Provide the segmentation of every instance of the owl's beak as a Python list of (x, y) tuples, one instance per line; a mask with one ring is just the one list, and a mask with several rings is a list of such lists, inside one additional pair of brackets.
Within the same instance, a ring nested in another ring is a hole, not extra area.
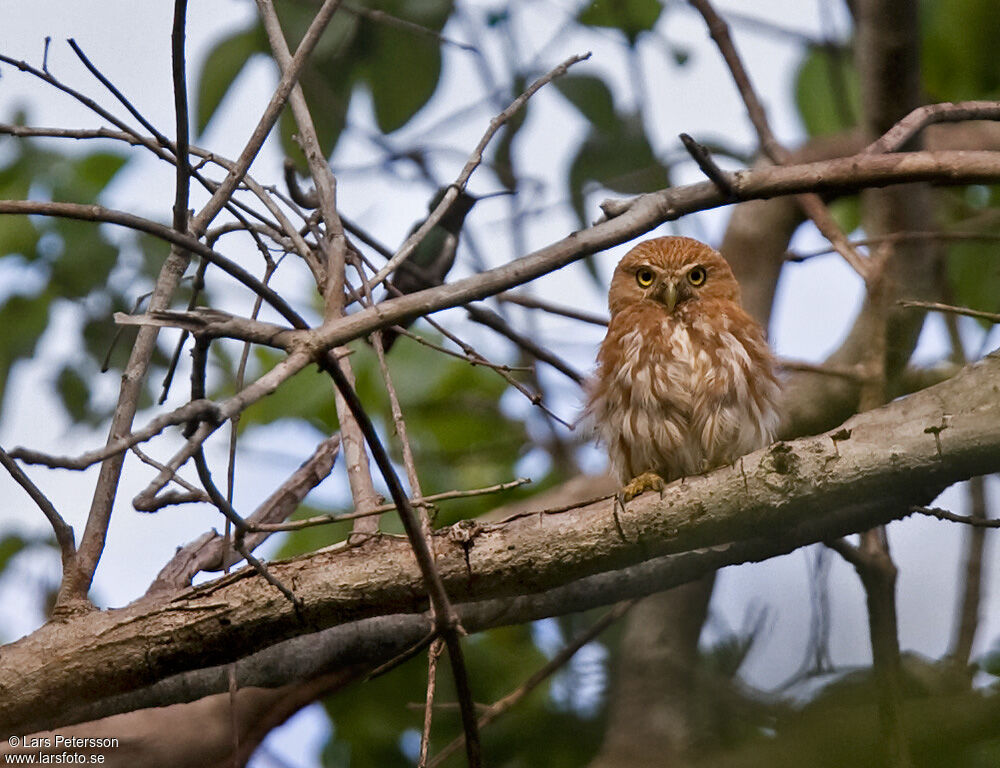
[(677, 283), (668, 279), (661, 283), (657, 292), (661, 302), (664, 304), (669, 312), (673, 311), (678, 301), (679, 293)]

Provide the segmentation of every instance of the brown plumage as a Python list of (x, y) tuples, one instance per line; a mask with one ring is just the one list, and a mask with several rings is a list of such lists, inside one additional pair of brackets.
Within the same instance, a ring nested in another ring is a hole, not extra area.
[(609, 292), (610, 325), (598, 355), (596, 375), (590, 383), (587, 414), (609, 454), (613, 470), (625, 487), (625, 499), (683, 476), (704, 472), (770, 443), (776, 430), (778, 388), (771, 354), (760, 326), (741, 308), (739, 287), (726, 260), (709, 246), (687, 237), (661, 237), (640, 243), (623, 258), (615, 270)]

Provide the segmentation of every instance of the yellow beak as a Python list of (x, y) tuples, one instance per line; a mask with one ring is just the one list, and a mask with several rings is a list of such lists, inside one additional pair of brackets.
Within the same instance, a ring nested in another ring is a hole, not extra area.
[(667, 307), (668, 311), (672, 312), (676, 305), (679, 297), (677, 284), (672, 281), (666, 281), (660, 285), (659, 295), (661, 302)]

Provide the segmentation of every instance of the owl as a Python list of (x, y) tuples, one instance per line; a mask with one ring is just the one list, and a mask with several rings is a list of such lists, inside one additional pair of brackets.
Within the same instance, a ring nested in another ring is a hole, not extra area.
[(589, 383), (586, 416), (608, 452), (612, 467), (624, 486), (621, 497), (624, 502), (647, 490), (662, 490), (666, 482), (721, 466), (771, 442), (778, 423), (777, 404), (779, 389), (772, 356), (761, 327), (741, 308), (739, 287), (727, 262), (718, 252), (693, 238), (661, 237), (642, 242), (627, 253), (614, 270), (609, 292), (610, 324), (598, 354), (596, 372)]

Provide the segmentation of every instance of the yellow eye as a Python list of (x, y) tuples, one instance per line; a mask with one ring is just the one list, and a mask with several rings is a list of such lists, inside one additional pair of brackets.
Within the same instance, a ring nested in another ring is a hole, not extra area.
[(687, 274), (687, 279), (692, 286), (699, 286), (703, 284), (708, 276), (705, 268), (699, 265), (692, 268)]
[(636, 279), (639, 286), (645, 288), (649, 287), (653, 284), (655, 277), (654, 272), (648, 268), (640, 268), (636, 273)]

